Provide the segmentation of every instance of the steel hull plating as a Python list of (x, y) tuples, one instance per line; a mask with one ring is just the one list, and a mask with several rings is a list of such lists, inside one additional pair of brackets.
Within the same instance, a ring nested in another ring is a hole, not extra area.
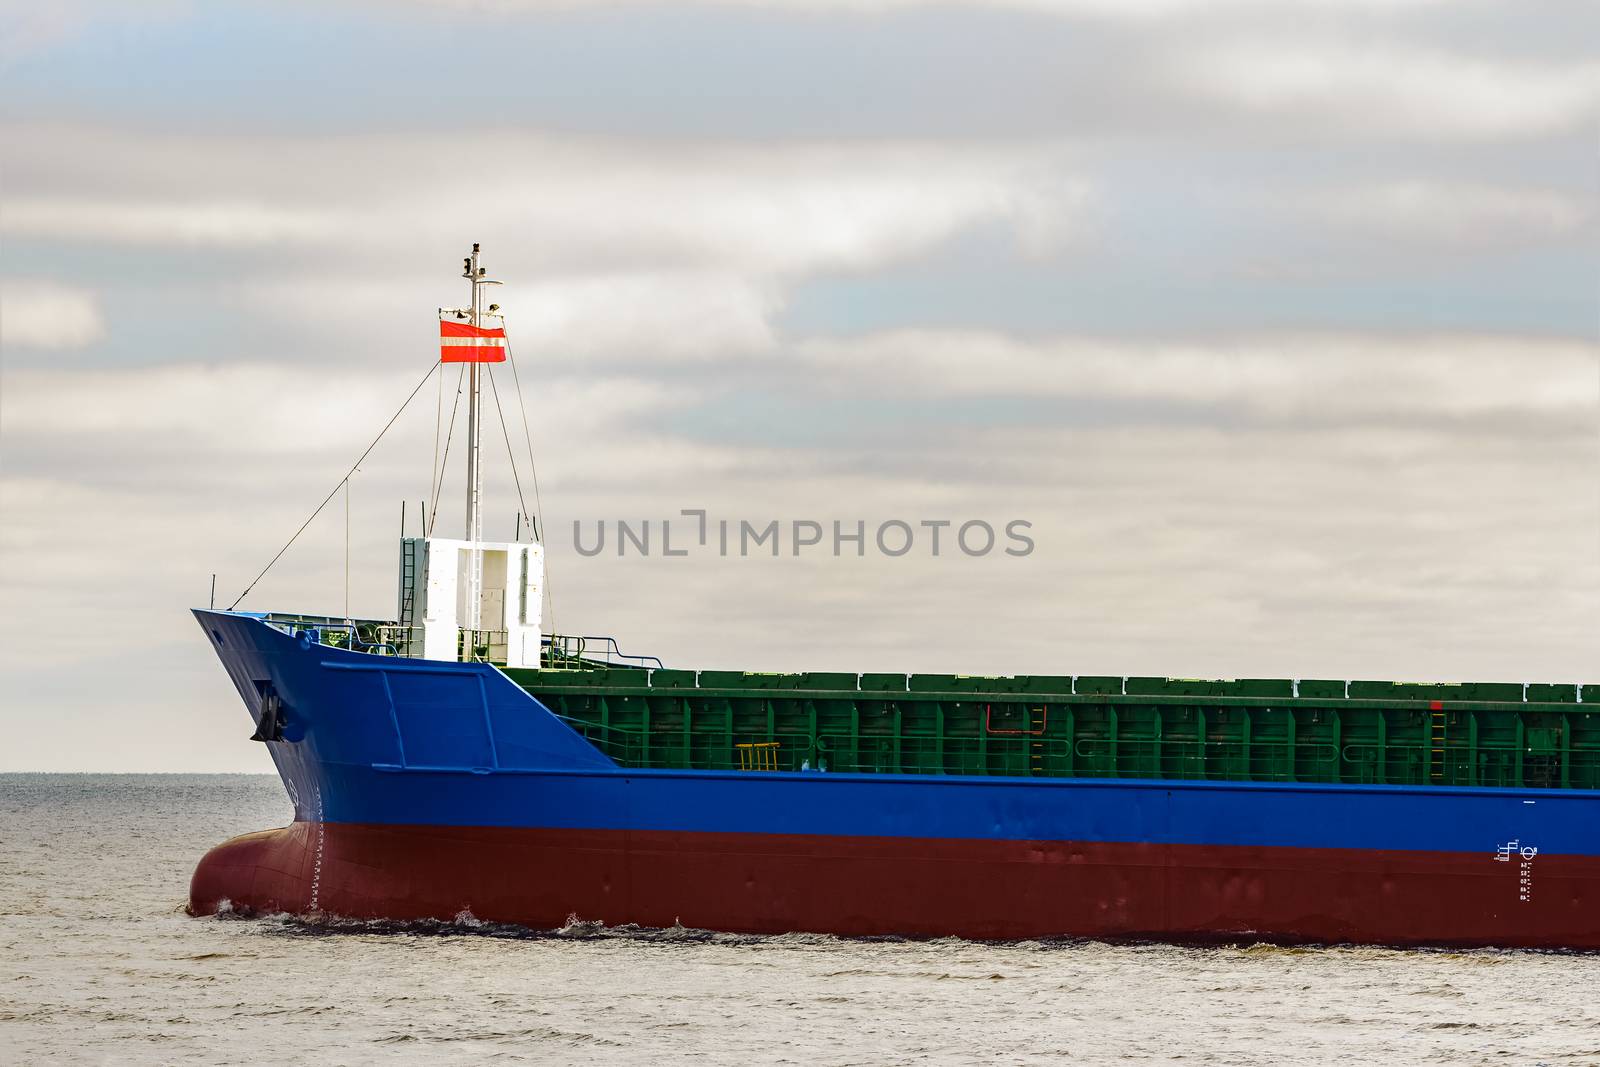
[(319, 911), (356, 917), (451, 919), (465, 910), (480, 919), (552, 928), (570, 919), (767, 933), (792, 931), (988, 938), (1086, 937), (1600, 948), (1600, 793), (1568, 790), (1459, 789), (1212, 782), (999, 779), (797, 773), (750, 774), (620, 770), (499, 673), (476, 665), (421, 665), (310, 645), (245, 616), (197, 612), (258, 723), (267, 692), (281, 698), (289, 728), (269, 746), (296, 807), (294, 824), (220, 845), (202, 861), (192, 881), (191, 910)]
[(804, 931), (850, 935), (958, 936), (979, 939), (1082, 937), (1097, 938), (1600, 948), (1600, 930), (1585, 920), (1599, 906), (1600, 861), (1568, 857), (1541, 860), (1536, 881), (1537, 903), (1520, 901), (1516, 872), (1487, 869), (1478, 854), (1072, 842), (977, 841), (507, 828), (296, 823), (286, 829), (241, 837), (209, 853), (193, 878), (191, 910), (214, 912), (222, 902), (256, 911), (323, 912), (360, 918), (449, 919), (468, 913), (479, 919), (550, 929), (572, 919), (761, 933)]

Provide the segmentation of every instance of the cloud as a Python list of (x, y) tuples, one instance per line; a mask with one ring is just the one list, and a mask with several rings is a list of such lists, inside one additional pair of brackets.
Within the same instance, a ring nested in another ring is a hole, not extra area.
[(799, 347), (820, 377), (838, 389), (854, 392), (864, 388), (923, 396), (1074, 399), (1080, 402), (1155, 405), (1135, 419), (1159, 421), (1182, 409), (1278, 423), (1359, 424), (1382, 420), (1402, 426), (1417, 418), (1467, 422), (1513, 417), (1525, 432), (1545, 425), (1589, 432), (1600, 395), (1600, 353), (1582, 341), (1530, 337), (1327, 334), (1257, 336), (1226, 340), (1151, 341), (1077, 338), (1024, 339), (993, 332), (905, 330), (856, 337), (809, 340)]
[(67, 4), (37, 5), (16, 0), (7, 0), (0, 7), (0, 62), (8, 62), (49, 49), (75, 37), (86, 23), (86, 14)]
[(148, 22), (170, 19), (173, 15), (186, 12), (190, 6), (185, 0), (149, 0), (138, 5), (136, 10), (113, 0), (55, 0), (47, 5), (24, 0), (0, 0), (0, 63), (8, 64), (58, 49), (71, 43), (93, 26), (121, 22)]
[(1258, 38), (1195, 42), (1175, 67), (1178, 83), (1206, 96), (1259, 114), (1333, 124), (1345, 133), (1449, 139), (1528, 137), (1574, 130), (1600, 115), (1600, 62), (1537, 62), (1471, 56), (1391, 40), (1355, 41)]
[(249, 247), (284, 243), (310, 243), (331, 233), (335, 220), (329, 215), (312, 211), (277, 208), (257, 203), (231, 201), (135, 202), (24, 196), (8, 202), (2, 228), (12, 236), (132, 245)]
[[(347, 455), (352, 461), (416, 385), (425, 367), (382, 374), (267, 364), (223, 365), (192, 363), (125, 369), (8, 371), (2, 409), (8, 440), (42, 443), (53, 436), (84, 443), (123, 440), (119, 461), (128, 461), (132, 450), (151, 445), (189, 448), (207, 455), (251, 455), (261, 461), (317, 456)], [(573, 414), (557, 423), (547, 414), (542, 425), (565, 425), (579, 417), (603, 426), (669, 404), (677, 394), (668, 385), (629, 378), (591, 377), (542, 386), (538, 404)], [(418, 439), (431, 442), (438, 388), (430, 383), (408, 407), (408, 417), (427, 432)], [(453, 368), (444, 368), (446, 416), (457, 378)]]
[(0, 278), (0, 344), (48, 350), (60, 350), (81, 348), (94, 343), (105, 335), (105, 324), (95, 294), (84, 289), (47, 280), (12, 276)]
[[(395, 308), (425, 309), (450, 302), (449, 274), (469, 237), (487, 237), (486, 260), (492, 273), (515, 283), (499, 294), (519, 342), (568, 358), (700, 359), (771, 350), (773, 317), (796, 282), (821, 275), (870, 271), (925, 256), (961, 235), (979, 230), (1004, 232), (1028, 255), (1043, 255), (1070, 242), (1095, 205), (1092, 190), (1054, 143), (881, 142), (661, 143), (504, 133), (461, 133), (442, 154), (437, 136), (258, 138), (165, 135), (137, 137), (103, 130), (44, 128), (25, 134), (53, 167), (26, 173), (12, 183), (0, 231), (12, 238), (174, 250), (198, 246), (239, 254), (246, 265), (205, 283), (236, 309), (317, 323), (305, 347), (359, 337), (368, 351), (401, 351), (419, 324), (396, 319)], [(460, 159), (493, 160), (492, 168), (461, 168)]]
[(761, 353), (773, 349), (777, 342), (768, 318), (780, 302), (773, 289), (734, 275), (620, 274), (553, 280), (537, 284), (527, 293), (514, 331), (516, 343), (526, 350), (546, 353), (559, 359), (595, 357), (609, 352), (640, 353), (667, 360)]
[(1365, 231), (1399, 240), (1455, 249), (1524, 245), (1567, 236), (1590, 226), (1597, 216), (1592, 201), (1552, 190), (1428, 180), (1398, 180), (1309, 193), (1300, 200), (1307, 209), (1341, 230)]
[[(773, 9), (822, 14), (839, 13), (881, 14), (935, 6), (1017, 10), (1064, 17), (1087, 17), (1126, 20), (1144, 20), (1207, 11), (1261, 7), (1260, 0), (700, 0), (704, 6)], [(413, 6), (484, 15), (504, 15), (556, 13), (593, 7), (615, 8), (613, 0), (412, 0)], [(1280, 0), (1279, 7), (1295, 9), (1354, 10), (1361, 11), (1406, 10), (1435, 5), (1444, 0)], [(676, 0), (634, 0), (631, 7), (684, 6)]]
[[(735, 144), (626, 142), (513, 133), (466, 133), (453, 136), (445, 153), (437, 136), (321, 138), (131, 137), (104, 130), (8, 130), (7, 139), (27, 138), (45, 157), (59, 161), (56, 173), (20, 178), (10, 192), (0, 231), (21, 237), (176, 246), (199, 243), (242, 248), (288, 244), (365, 253), (376, 260), (435, 241), (459, 242), (463, 233), (496, 233), (504, 245), (528, 247), (530, 262), (567, 271), (647, 267), (735, 270), (770, 275), (865, 269), (921, 252), (972, 226), (991, 223), (1035, 230), (1043, 219), (1058, 238), (1087, 204), (1086, 182), (1070, 172), (1056, 145), (916, 142)], [(461, 159), (493, 161), (489, 169), (460, 167)]]

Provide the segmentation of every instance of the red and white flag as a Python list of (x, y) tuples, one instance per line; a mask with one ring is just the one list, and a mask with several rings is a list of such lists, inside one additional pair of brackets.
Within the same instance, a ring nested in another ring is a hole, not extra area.
[(504, 362), (506, 358), (506, 341), (504, 328), (479, 328), (463, 322), (445, 319), (440, 319), (441, 363), (485, 363)]

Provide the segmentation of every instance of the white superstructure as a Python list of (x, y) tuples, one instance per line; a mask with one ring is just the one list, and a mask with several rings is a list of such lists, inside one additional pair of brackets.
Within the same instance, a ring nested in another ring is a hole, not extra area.
[(406, 630), (406, 654), (433, 660), (453, 661), (481, 658), (511, 667), (538, 667), (542, 633), (544, 546), (528, 542), (472, 542), (453, 538), (422, 537), (402, 539), (399, 595), (400, 619)]

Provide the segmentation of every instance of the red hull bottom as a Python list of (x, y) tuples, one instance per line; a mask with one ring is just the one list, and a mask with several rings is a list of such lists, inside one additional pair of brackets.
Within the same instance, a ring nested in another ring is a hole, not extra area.
[(552, 929), (576, 919), (653, 927), (682, 926), (746, 933), (816, 932), (843, 935), (955, 936), (985, 940), (1045, 937), (1600, 949), (1600, 857), (1540, 856), (1530, 864), (1526, 900), (1521, 864), (1478, 853), (1401, 852), (1275, 847), (831, 837), (779, 835), (299, 823), (234, 839), (212, 850), (198, 866), (191, 883), (191, 914), (212, 914), (225, 905), (253, 912), (319, 912), (357, 918), (450, 920), (467, 911), (481, 920)]

